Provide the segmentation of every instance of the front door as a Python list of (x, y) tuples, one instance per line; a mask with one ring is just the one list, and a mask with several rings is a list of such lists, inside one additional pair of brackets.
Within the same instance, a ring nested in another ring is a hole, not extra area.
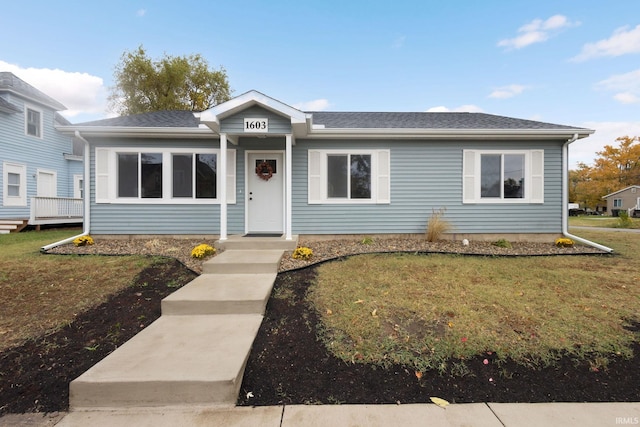
[(282, 152), (250, 152), (247, 156), (247, 187), (246, 191), (247, 221), (247, 232), (257, 234), (281, 234), (284, 230), (284, 165)]

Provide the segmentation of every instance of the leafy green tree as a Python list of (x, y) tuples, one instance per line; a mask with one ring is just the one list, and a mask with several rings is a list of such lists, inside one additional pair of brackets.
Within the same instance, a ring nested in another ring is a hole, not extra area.
[(155, 61), (149, 58), (143, 46), (139, 46), (134, 52), (127, 51), (122, 55), (120, 63), (115, 67), (114, 78), (115, 83), (109, 98), (111, 110), (121, 115), (126, 115), (165, 110), (178, 110), (203, 111), (229, 99), (231, 93), (225, 68), (210, 69), (207, 61), (201, 55), (177, 56), (166, 55), (162, 58)]

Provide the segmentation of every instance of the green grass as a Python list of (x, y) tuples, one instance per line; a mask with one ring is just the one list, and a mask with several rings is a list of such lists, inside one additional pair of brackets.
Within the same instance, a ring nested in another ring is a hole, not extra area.
[(464, 359), (492, 352), (501, 360), (510, 358), (526, 366), (544, 366), (552, 363), (559, 355), (568, 354), (579, 359), (586, 358), (601, 368), (612, 357), (631, 357), (630, 345), (640, 337), (624, 327), (640, 319), (640, 234), (605, 233), (593, 231), (582, 235), (614, 248), (618, 256), (573, 256), (508, 258), (490, 257), (466, 257), (451, 255), (362, 255), (320, 266), (317, 282), (307, 294), (321, 316), (323, 327), (322, 336), (331, 352), (345, 361), (362, 362), (385, 366), (395, 363), (413, 367), (418, 371), (434, 369), (455, 374), (464, 374)]
[(569, 226), (592, 227), (617, 228), (627, 228), (640, 229), (640, 218), (630, 218), (631, 223), (631, 227), (620, 227), (621, 223), (620, 218), (605, 216), (580, 216), (576, 217), (569, 217)]
[(0, 351), (29, 339), (54, 331), (71, 322), (77, 314), (102, 302), (110, 295), (130, 285), (138, 272), (153, 263), (152, 259), (134, 256), (119, 257), (42, 255), (39, 251), (40, 247), (78, 234), (77, 230), (36, 231), (0, 235), (0, 328)]

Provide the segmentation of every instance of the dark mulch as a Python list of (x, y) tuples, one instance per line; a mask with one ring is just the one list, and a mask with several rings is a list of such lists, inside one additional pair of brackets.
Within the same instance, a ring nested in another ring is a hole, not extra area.
[[(247, 366), (238, 402), (241, 405), (312, 404), (351, 403), (355, 404), (376, 403), (416, 403), (429, 401), (429, 397), (434, 396), (453, 402), (531, 402), (640, 401), (640, 344), (634, 343), (634, 359), (626, 360), (621, 358), (612, 360), (606, 369), (595, 372), (588, 361), (577, 362), (569, 357), (562, 358), (553, 366), (537, 370), (529, 369), (510, 361), (499, 365), (494, 363), (496, 354), (484, 354), (466, 362), (470, 373), (462, 377), (441, 376), (438, 372), (426, 372), (419, 381), (414, 372), (399, 365), (388, 369), (344, 362), (330, 355), (318, 337), (316, 312), (305, 302), (305, 294), (315, 275), (315, 267), (279, 275), (273, 291), (281, 295), (294, 295), (286, 299), (270, 298), (266, 314)], [(488, 359), (490, 363), (485, 365), (483, 359)], [(283, 288), (293, 292), (282, 292)]]
[(168, 259), (144, 270), (136, 277), (134, 285), (114, 296), (94, 309), (79, 314), (72, 323), (56, 332), (33, 340), (0, 353), (0, 415), (5, 413), (50, 412), (64, 411), (68, 409), (69, 390), (68, 384), (160, 316), (160, 301), (179, 287), (193, 280), (197, 275), (175, 259)]
[[(485, 358), (492, 360), (496, 355), (481, 355), (468, 362), (471, 374), (463, 377), (454, 378), (427, 371), (420, 381), (411, 370), (398, 366), (386, 369), (342, 362), (330, 355), (318, 339), (316, 313), (305, 301), (304, 295), (315, 274), (314, 267), (279, 275), (274, 290), (290, 289), (295, 297), (287, 299), (272, 298), (249, 360), (238, 403), (242, 405), (268, 405), (298, 403), (395, 403), (426, 402), (431, 395), (457, 402), (639, 401), (640, 397), (640, 356), (630, 360), (613, 360), (605, 371), (593, 372), (587, 361), (578, 363), (568, 358), (561, 359), (555, 366), (539, 370), (531, 370), (509, 362), (498, 367), (495, 363), (483, 364)], [(68, 410), (68, 383), (160, 316), (160, 300), (175, 290), (175, 283), (185, 284), (197, 276), (180, 262), (169, 260), (153, 266), (141, 273), (133, 286), (92, 310), (78, 315), (74, 322), (59, 331), (0, 353), (0, 413), (47, 412)], [(635, 343), (634, 352), (640, 355), (640, 346)]]

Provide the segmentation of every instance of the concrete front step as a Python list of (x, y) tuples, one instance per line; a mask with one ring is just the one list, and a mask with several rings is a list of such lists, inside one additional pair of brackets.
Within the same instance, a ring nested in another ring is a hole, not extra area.
[(183, 405), (235, 404), (249, 353), (263, 317), (256, 314), (239, 315), (211, 315), (163, 316), (153, 323), (70, 384), (70, 406), (72, 410), (85, 410), (93, 408), (118, 407), (150, 407)]
[(211, 259), (203, 263), (203, 274), (252, 274), (277, 273), (280, 261), (284, 253), (284, 250), (225, 250), (225, 251)]
[(226, 240), (216, 242), (216, 246), (222, 249), (229, 250), (246, 250), (265, 249), (269, 250), (276, 249), (286, 251), (293, 251), (297, 246), (298, 240), (298, 236), (292, 236), (292, 240), (286, 240), (282, 237), (244, 236), (232, 235)]
[(204, 274), (198, 277), (177, 291), (165, 298), (162, 302), (162, 315), (196, 315), (219, 314), (263, 314), (276, 277), (276, 273), (265, 273), (263, 274)]

